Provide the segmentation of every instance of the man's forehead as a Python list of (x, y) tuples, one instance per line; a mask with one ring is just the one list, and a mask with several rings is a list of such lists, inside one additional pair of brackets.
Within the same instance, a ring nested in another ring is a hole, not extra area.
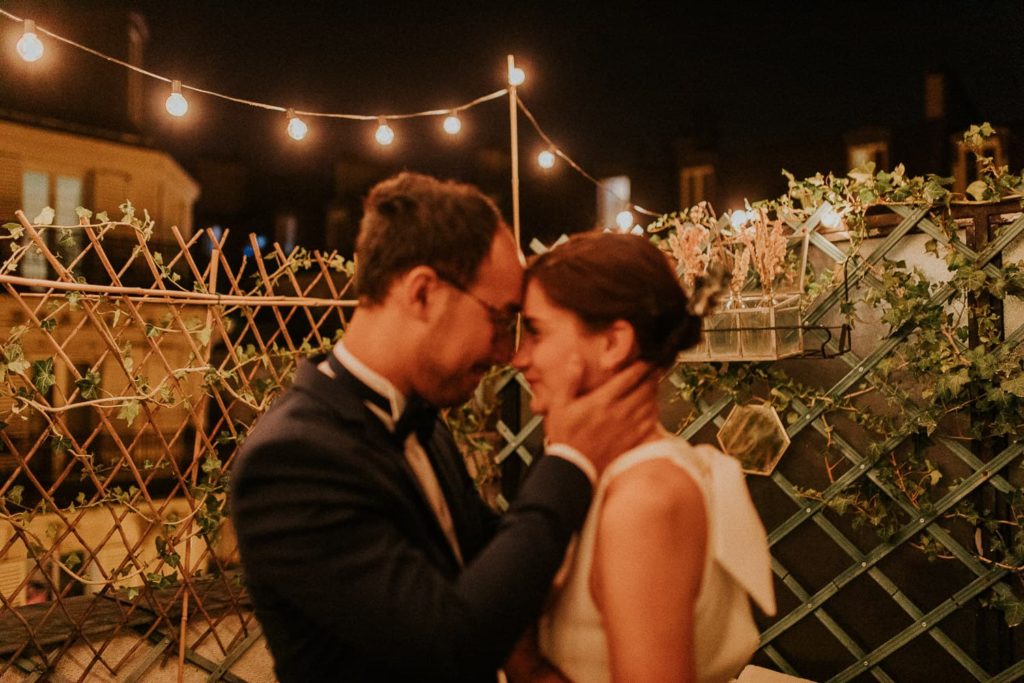
[(499, 230), (494, 239), (489, 254), (481, 264), (477, 279), (480, 286), (493, 292), (495, 302), (507, 307), (518, 307), (521, 300), (524, 269), (520, 253), (510, 232), (506, 230)]

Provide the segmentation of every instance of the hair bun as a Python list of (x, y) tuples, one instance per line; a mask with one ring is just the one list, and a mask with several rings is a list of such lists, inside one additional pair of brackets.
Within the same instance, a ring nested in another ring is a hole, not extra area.
[(731, 273), (721, 262), (711, 262), (704, 273), (695, 279), (693, 290), (689, 298), (688, 312), (699, 319), (707, 316), (716, 310), (724, 293), (728, 290), (731, 279)]
[(700, 341), (702, 328), (701, 317), (695, 315), (689, 312), (686, 312), (678, 318), (674, 327), (670, 335), (670, 340), (667, 347), (672, 349), (673, 354), (694, 347)]

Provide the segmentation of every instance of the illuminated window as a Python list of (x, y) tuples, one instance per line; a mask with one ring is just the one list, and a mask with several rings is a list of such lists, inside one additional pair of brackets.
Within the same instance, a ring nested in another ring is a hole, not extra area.
[[(148, 38), (148, 29), (145, 21), (141, 15), (132, 11), (129, 15), (128, 38), (128, 63), (139, 68), (143, 67), (144, 49), (145, 42)], [(143, 75), (133, 70), (129, 70), (127, 74), (127, 108), (129, 120), (137, 126), (142, 126), (144, 113), (144, 86)]]
[(631, 183), (629, 177), (624, 175), (605, 178), (601, 180), (597, 190), (597, 227), (604, 229), (609, 228), (613, 229), (617, 227), (616, 218), (620, 212), (629, 210), (630, 206)]
[[(81, 177), (65, 175), (52, 175), (45, 172), (29, 170), (22, 173), (22, 187), (21, 206), (28, 219), (33, 220), (45, 207), (51, 207), (55, 210), (54, 225), (75, 226), (78, 222), (76, 210), (83, 202), (83, 182)], [(43, 232), (43, 238), (51, 248), (59, 243), (61, 256), (67, 264), (77, 255), (81, 248), (82, 236), (80, 229), (72, 228), (67, 238), (57, 241), (51, 231)], [(26, 277), (44, 279), (48, 276), (46, 257), (34, 250), (29, 250), (20, 262), (21, 274)]]
[(702, 201), (711, 199), (714, 189), (715, 173), (713, 164), (704, 164), (685, 167), (680, 170), (680, 206), (686, 208), (692, 207)]
[[(978, 179), (979, 172), (978, 155), (968, 149), (962, 144), (958, 144), (956, 161), (953, 170), (953, 174), (956, 180), (955, 187), (956, 192), (964, 192), (973, 181)], [(997, 166), (1006, 165), (1006, 154), (1003, 142), (1004, 136), (998, 134), (983, 141), (980, 151), (980, 156), (991, 157)]]
[[(22, 210), (30, 221), (49, 205), (49, 174), (32, 171), (24, 171), (22, 179)], [(45, 279), (48, 273), (46, 261), (43, 255), (34, 249), (29, 249), (22, 258), (20, 262), (20, 272), (23, 277), (38, 279)], [(29, 242), (27, 235), (24, 239)]]
[(869, 162), (873, 162), (875, 171), (889, 169), (889, 144), (883, 140), (863, 143), (848, 145), (848, 168), (853, 169), (863, 167)]

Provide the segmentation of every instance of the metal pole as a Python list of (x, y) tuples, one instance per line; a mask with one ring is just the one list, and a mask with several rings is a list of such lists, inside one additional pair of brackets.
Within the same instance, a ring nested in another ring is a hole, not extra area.
[(511, 81), (511, 76), (515, 67), (514, 56), (510, 54), (507, 58), (509, 83), (509, 111), (511, 155), (511, 167), (513, 230), (516, 243), (521, 251), (520, 218), (519, 191), (518, 133), (517, 128), (517, 87)]

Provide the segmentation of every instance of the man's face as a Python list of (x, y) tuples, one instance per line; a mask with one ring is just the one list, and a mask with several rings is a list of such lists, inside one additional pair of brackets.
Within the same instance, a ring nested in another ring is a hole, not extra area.
[(419, 386), (414, 387), (418, 394), (436, 406), (458, 405), (468, 400), (486, 372), (495, 364), (508, 362), (514, 351), (514, 329), (511, 324), (520, 304), (523, 270), (518, 251), (511, 233), (505, 229), (498, 229), (487, 256), (480, 266), (475, 282), (464, 289), (450, 283), (444, 283), (450, 290), (446, 309), (434, 332), (433, 343), (422, 355)]

